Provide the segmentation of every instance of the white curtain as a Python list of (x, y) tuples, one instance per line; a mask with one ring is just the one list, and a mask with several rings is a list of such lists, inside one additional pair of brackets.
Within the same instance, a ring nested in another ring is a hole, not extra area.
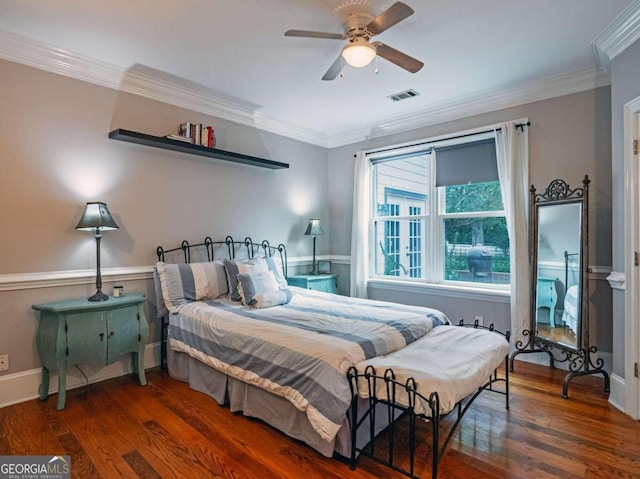
[(355, 161), (354, 188), (351, 247), (351, 260), (350, 293), (351, 297), (367, 298), (367, 285), (369, 258), (369, 227), (370, 211), (371, 163), (363, 152), (358, 152)]
[(528, 205), (528, 127), (516, 128), (516, 123), (520, 124), (527, 123), (527, 119), (500, 125), (496, 137), (496, 147), (498, 171), (505, 210), (510, 243), (511, 327), (513, 346), (519, 341), (526, 343), (522, 330), (530, 328), (530, 269), (528, 225), (529, 212)]

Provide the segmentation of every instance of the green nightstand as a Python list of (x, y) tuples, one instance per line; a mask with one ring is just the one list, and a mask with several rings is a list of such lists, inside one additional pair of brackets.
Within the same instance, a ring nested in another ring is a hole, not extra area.
[(107, 301), (95, 302), (84, 300), (74, 300), (32, 305), (33, 309), (41, 312), (37, 336), (37, 347), (42, 365), (42, 383), (40, 391), (40, 400), (48, 398), (50, 372), (58, 370), (58, 410), (64, 409), (66, 397), (66, 372), (69, 367), (79, 363), (88, 363), (103, 366), (110, 364), (124, 354), (132, 353), (133, 367), (138, 376), (141, 386), (146, 384), (144, 368), (144, 351), (148, 337), (148, 325), (143, 309), (145, 294), (134, 293), (119, 297), (110, 297)]
[(338, 275), (334, 274), (321, 274), (317, 275), (296, 275), (287, 277), (287, 281), (289, 285), (324, 292), (337, 294), (337, 279)]

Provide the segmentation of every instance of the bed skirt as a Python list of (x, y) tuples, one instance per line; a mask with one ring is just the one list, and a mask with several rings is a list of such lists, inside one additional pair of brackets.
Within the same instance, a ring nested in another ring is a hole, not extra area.
[[(246, 416), (259, 419), (287, 435), (305, 443), (326, 457), (332, 457), (336, 454), (347, 460), (351, 457), (351, 437), (349, 416), (345, 417), (341, 428), (333, 441), (327, 442), (321, 438), (308, 421), (306, 414), (296, 409), (289, 401), (264, 390), (227, 376), (184, 353), (174, 351), (168, 348), (167, 355), (167, 364), (170, 376), (175, 379), (188, 383), (190, 387), (211, 397), (220, 405), (228, 406), (231, 412), (241, 412)], [(358, 448), (363, 448), (367, 443), (370, 436), (368, 427), (364, 423), (362, 429), (358, 429)], [(359, 398), (358, 416), (365, 415), (368, 409), (368, 401)], [(377, 421), (376, 435), (384, 429), (383, 420)], [(376, 416), (386, 414), (380, 406), (376, 412)]]

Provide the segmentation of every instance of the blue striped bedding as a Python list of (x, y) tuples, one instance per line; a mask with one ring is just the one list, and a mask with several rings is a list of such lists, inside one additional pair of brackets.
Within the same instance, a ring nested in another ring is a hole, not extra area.
[(391, 353), (407, 346), (426, 334), (436, 326), (449, 323), (443, 313), (433, 309), (345, 297), (292, 287), (293, 297), (288, 304), (262, 309), (250, 309), (224, 299), (187, 303), (171, 315), (168, 335), (170, 348), (187, 354), (232, 377), (267, 390), (290, 401), (297, 409), (304, 412), (315, 430), (326, 441), (332, 441), (342, 423), (351, 400), (351, 396), (346, 374), (348, 368), (364, 360)]

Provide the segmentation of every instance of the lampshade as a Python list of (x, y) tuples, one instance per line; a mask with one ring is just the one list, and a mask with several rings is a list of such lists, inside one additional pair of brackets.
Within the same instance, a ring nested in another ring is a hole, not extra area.
[(84, 212), (78, 224), (75, 229), (80, 230), (90, 231), (94, 229), (109, 230), (120, 229), (110, 214), (106, 204), (101, 202), (87, 202)]
[(77, 230), (94, 231), (96, 243), (96, 293), (87, 299), (90, 301), (105, 301), (109, 299), (108, 296), (101, 291), (102, 285), (102, 281), (100, 263), (100, 246), (102, 238), (102, 231), (119, 229), (109, 212), (105, 203), (99, 202), (90, 202), (87, 203), (83, 214), (76, 228)]
[(320, 220), (318, 219), (310, 219), (306, 230), (304, 234), (305, 235), (315, 236), (319, 235), (323, 235), (325, 234), (320, 224)]
[(363, 67), (369, 64), (376, 56), (376, 49), (363, 38), (356, 38), (351, 42), (343, 47), (342, 56), (348, 64), (354, 67)]

